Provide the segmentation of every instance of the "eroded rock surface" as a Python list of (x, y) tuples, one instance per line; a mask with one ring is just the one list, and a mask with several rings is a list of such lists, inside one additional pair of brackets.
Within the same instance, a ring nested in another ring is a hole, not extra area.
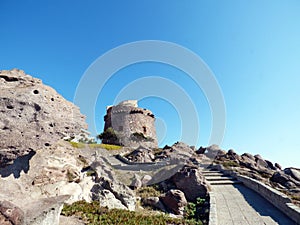
[(9, 71), (5, 70), (0, 71), (0, 111), (1, 115), (0, 120), (0, 147), (0, 167), (4, 167), (11, 162), (21, 156), (31, 155), (34, 150), (44, 148), (45, 150), (60, 139), (66, 136), (74, 136), (80, 133), (82, 129), (86, 129), (85, 117), (80, 113), (79, 108), (72, 103), (66, 100), (53, 89), (43, 84), (41, 80), (32, 77), (21, 70), (15, 69)]
[(23, 225), (25, 217), (24, 218), (24, 213), (20, 208), (8, 201), (4, 200), (5, 201), (0, 201), (0, 224), (3, 225)]
[(172, 176), (170, 180), (174, 183), (176, 187), (184, 193), (187, 200), (190, 201), (195, 202), (197, 198), (206, 198), (210, 189), (209, 185), (202, 174), (199, 168), (192, 166), (186, 165), (179, 171), (173, 176)]

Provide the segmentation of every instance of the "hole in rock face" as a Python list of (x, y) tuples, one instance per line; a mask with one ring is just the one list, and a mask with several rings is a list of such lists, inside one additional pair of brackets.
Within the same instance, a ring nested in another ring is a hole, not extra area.
[(48, 147), (51, 145), (49, 143), (45, 143), (45, 146)]
[(54, 98), (51, 98), (51, 101), (54, 101)]
[(15, 108), (11, 105), (8, 105), (7, 108), (8, 109), (12, 109)]
[(0, 79), (1, 78), (8, 82), (14, 82), (20, 80), (18, 78), (14, 77), (9, 77), (4, 75), (0, 75)]
[(34, 107), (36, 111), (40, 111), (41, 109), (41, 108), (38, 104), (34, 103)]
[(52, 123), (49, 124), (50, 127), (54, 127), (54, 124)]
[(38, 90), (34, 90), (33, 93), (35, 94), (39, 94), (39, 91)]

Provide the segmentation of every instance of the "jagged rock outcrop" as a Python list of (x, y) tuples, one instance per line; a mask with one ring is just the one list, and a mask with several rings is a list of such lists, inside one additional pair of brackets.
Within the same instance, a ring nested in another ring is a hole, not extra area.
[(180, 190), (184, 193), (187, 200), (190, 201), (195, 202), (197, 198), (206, 198), (210, 189), (209, 185), (202, 174), (201, 173), (200, 169), (197, 167), (186, 165), (169, 179), (175, 184), (176, 188)]
[(298, 193), (299, 192), (300, 194), (300, 169), (292, 168), (287, 168), (282, 171), (277, 171), (279, 172), (274, 173), (270, 180), (273, 182), (279, 183), (281, 185), (289, 189), (299, 189)]
[(185, 143), (181, 142), (177, 142), (171, 146), (165, 146), (160, 154), (157, 155), (157, 157), (161, 157), (170, 159), (171, 160), (175, 159), (184, 162), (186, 161), (195, 153), (195, 149)]
[(153, 162), (155, 159), (155, 157), (153, 153), (152, 149), (151, 149), (144, 147), (140, 146), (132, 152), (126, 156), (127, 159), (133, 162), (145, 163), (146, 162)]
[[(266, 177), (270, 177), (275, 172), (279, 169), (279, 165), (276, 166), (271, 162), (262, 158), (260, 155), (253, 155), (249, 153), (245, 153), (241, 155), (237, 154), (233, 149), (228, 150), (228, 152), (225, 151), (221, 149), (218, 146), (215, 145), (205, 148), (205, 155), (214, 156), (214, 160), (217, 162), (221, 163), (228, 167), (240, 167), (242, 171), (250, 176), (251, 177), (256, 178), (258, 177), (254, 174), (263, 175)], [(251, 173), (248, 172), (251, 171)], [(244, 168), (245, 170), (242, 169)]]
[(148, 148), (144, 146), (140, 146), (130, 153), (126, 155), (126, 157), (129, 161), (134, 162), (143, 163), (147, 162), (151, 162), (166, 161), (166, 160), (170, 161), (175, 164), (177, 162), (185, 163), (185, 162), (189, 161), (192, 156), (196, 152), (193, 146), (192, 147), (182, 142), (177, 142), (171, 146), (167, 146), (167, 144), (163, 149), (157, 148)]
[(136, 202), (136, 200), (134, 192), (129, 188), (125, 185), (119, 182), (110, 180), (104, 177), (100, 177), (102, 178), (96, 179), (96, 183), (93, 187), (91, 191), (92, 191), (92, 200), (96, 200), (100, 202), (100, 206), (111, 208), (127, 209), (132, 211), (135, 210)]
[(79, 108), (64, 99), (53, 89), (45, 85), (41, 81), (26, 74), (22, 71), (14, 69), (10, 71), (0, 71), (0, 110), (3, 115), (0, 119), (0, 185), (1, 189), (0, 196), (0, 224), (41, 225), (57, 225), (63, 203), (72, 203), (79, 200), (92, 201), (94, 186), (101, 186), (103, 192), (110, 193), (101, 199), (108, 201), (119, 201), (125, 209), (134, 210), (136, 201), (134, 193), (127, 187), (118, 182), (114, 173), (97, 152), (101, 149), (91, 149), (87, 146), (83, 148), (78, 148), (61, 139), (66, 136), (70, 137), (74, 136), (87, 128), (84, 116), (80, 114)]
[(10, 164), (14, 160), (21, 156), (28, 156), (29, 159), (35, 150), (43, 148), (46, 149), (63, 137), (68, 136), (74, 136), (80, 133), (82, 129), (86, 129), (85, 117), (80, 113), (79, 108), (72, 103), (66, 100), (53, 89), (43, 84), (41, 80), (32, 77), (21, 70), (15, 69), (9, 71), (5, 70), (0, 71), (0, 110), (1, 114), (0, 121), (0, 168)]

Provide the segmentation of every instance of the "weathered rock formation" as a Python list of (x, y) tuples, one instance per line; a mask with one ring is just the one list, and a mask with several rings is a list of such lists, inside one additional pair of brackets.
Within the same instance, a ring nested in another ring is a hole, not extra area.
[(23, 156), (31, 157), (37, 149), (46, 148), (66, 136), (74, 136), (80, 133), (82, 129), (86, 129), (85, 117), (80, 114), (79, 108), (66, 100), (53, 89), (43, 84), (41, 80), (37, 79), (25, 74), (22, 70), (15, 69), (8, 71), (4, 70), (0, 71), (0, 111), (1, 115), (0, 120), (0, 167), (3, 167), (17, 158)]
[(206, 198), (210, 189), (209, 185), (202, 174), (199, 168), (197, 167), (186, 165), (179, 171), (173, 176), (172, 176), (170, 180), (175, 184), (176, 188), (180, 190), (184, 193), (187, 200), (190, 201), (195, 202), (197, 198)]
[(149, 148), (143, 147), (141, 146), (125, 156), (129, 161), (133, 162), (142, 163), (149, 162), (170, 161), (174, 163), (179, 162), (183, 164), (184, 163), (191, 160), (189, 159), (195, 154), (195, 150), (193, 148), (186, 144), (182, 142), (177, 142), (170, 146), (166, 146), (163, 148)]
[(107, 206), (112, 208), (117, 201), (125, 209), (134, 210), (136, 202), (135, 196), (129, 188), (117, 181), (113, 171), (96, 151), (104, 149), (76, 148), (68, 142), (60, 139), (67, 136), (71, 137), (80, 133), (82, 128), (86, 129), (86, 124), (77, 107), (64, 99), (51, 88), (42, 84), (40, 80), (34, 78), (17, 69), (10, 71), (0, 71), (0, 110), (3, 115), (0, 119), (0, 161), (1, 165), (0, 172), (0, 224), (41, 225), (58, 225), (62, 204), (81, 200), (92, 201), (93, 197), (103, 193), (109, 193), (101, 196), (102, 203), (107, 202)]

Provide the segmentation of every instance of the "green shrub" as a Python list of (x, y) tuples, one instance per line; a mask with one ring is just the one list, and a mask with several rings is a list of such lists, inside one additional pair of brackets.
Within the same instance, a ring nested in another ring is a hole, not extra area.
[(196, 202), (195, 203), (191, 202), (188, 202), (188, 204), (185, 208), (185, 213), (184, 217), (189, 220), (193, 220), (197, 222), (198, 224), (202, 224), (202, 220), (206, 217), (205, 216), (203, 213), (204, 204), (206, 200), (201, 198), (197, 198)]
[(155, 197), (159, 197), (161, 194), (161, 192), (154, 187), (152, 186), (146, 186), (148, 187), (143, 187), (137, 190), (137, 195), (142, 198)]
[(237, 162), (233, 161), (227, 161), (222, 163), (224, 167), (228, 168), (233, 167), (239, 167), (239, 164)]
[(110, 143), (119, 143), (119, 140), (116, 133), (112, 127), (107, 128), (104, 132), (103, 132), (97, 136), (97, 138), (103, 141)]
[(120, 225), (153, 225), (151, 224), (159, 225), (163, 225), (170, 224), (179, 225), (184, 224), (189, 225), (193, 225), (202, 224), (192, 220), (184, 220), (171, 218), (165, 215), (144, 215), (144, 214), (126, 210), (114, 209), (108, 210), (110, 209), (104, 208), (99, 206), (99, 202), (93, 201), (95, 202), (89, 203), (82, 201), (73, 203), (72, 205), (65, 205), (62, 211), (62, 215), (66, 216), (70, 216), (74, 215), (78, 216), (83, 219), (84, 222), (89, 225), (109, 225), (113, 224), (115, 225), (119, 224)]

